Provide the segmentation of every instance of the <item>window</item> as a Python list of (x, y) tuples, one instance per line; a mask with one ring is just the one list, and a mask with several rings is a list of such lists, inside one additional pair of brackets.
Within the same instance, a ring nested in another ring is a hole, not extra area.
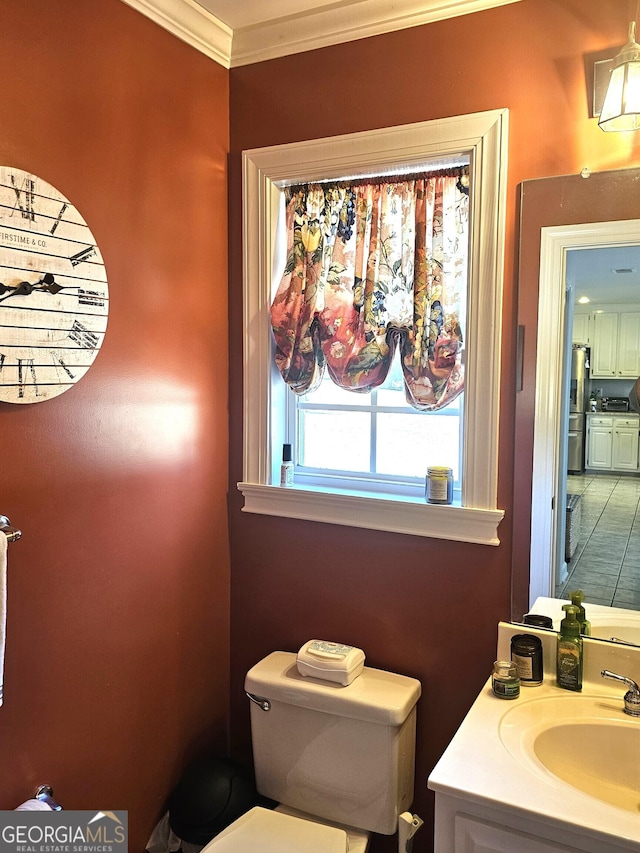
[[(238, 486), (244, 494), (246, 511), (497, 545), (497, 527), (504, 513), (496, 508), (500, 337), (507, 112), (502, 110), (328, 139), (243, 152), (245, 338), (244, 343), (244, 480)], [(355, 494), (342, 492), (335, 483), (301, 485), (292, 490), (270, 484), (279, 483), (280, 448), (286, 436), (287, 389), (273, 364), (269, 314), (271, 279), (276, 267), (276, 231), (281, 189), (290, 184), (328, 178), (370, 175), (410, 169), (417, 171), (441, 157), (444, 162), (459, 156), (469, 156), (472, 185), (471, 236), (466, 357), (467, 384), (463, 430), (464, 452), (460, 506), (431, 506), (419, 494)], [(271, 412), (282, 412), (282, 418), (271, 418)]]
[(427, 465), (438, 463), (452, 468), (454, 479), (454, 502), (460, 504), (463, 438), (463, 394), (443, 409), (433, 413), (420, 412), (407, 404), (399, 361), (396, 356), (385, 384), (368, 394), (354, 394), (337, 387), (326, 376), (317, 391), (298, 397), (289, 391), (289, 427), (287, 435), (296, 449), (296, 484), (318, 488), (330, 487), (384, 495), (405, 495), (418, 499), (424, 498)]

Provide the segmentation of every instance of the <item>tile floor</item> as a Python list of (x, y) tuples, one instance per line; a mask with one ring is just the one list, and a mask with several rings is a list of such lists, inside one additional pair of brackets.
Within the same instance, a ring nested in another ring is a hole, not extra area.
[(583, 589), (586, 602), (640, 610), (640, 476), (628, 476), (583, 474), (568, 476), (567, 493), (581, 495), (582, 500), (580, 533), (576, 550), (568, 565), (569, 577), (556, 588), (556, 597), (566, 597), (567, 592), (577, 588)]

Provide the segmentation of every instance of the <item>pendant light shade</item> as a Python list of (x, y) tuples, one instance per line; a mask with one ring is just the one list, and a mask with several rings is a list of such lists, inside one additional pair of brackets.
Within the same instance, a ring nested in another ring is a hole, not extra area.
[(640, 45), (635, 42), (635, 22), (631, 22), (629, 26), (628, 42), (614, 59), (609, 84), (600, 115), (599, 126), (605, 131), (631, 131), (640, 129)]

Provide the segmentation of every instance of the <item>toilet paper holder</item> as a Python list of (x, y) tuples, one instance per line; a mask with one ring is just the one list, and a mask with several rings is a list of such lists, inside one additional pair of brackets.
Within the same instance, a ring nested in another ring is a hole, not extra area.
[(7, 517), (3, 515), (0, 515), (0, 532), (4, 532), (9, 543), (20, 539), (22, 535), (21, 530), (14, 528)]

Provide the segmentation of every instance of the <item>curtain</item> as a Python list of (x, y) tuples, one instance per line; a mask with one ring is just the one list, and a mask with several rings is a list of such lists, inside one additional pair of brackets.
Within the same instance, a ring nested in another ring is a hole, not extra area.
[(366, 393), (384, 382), (397, 349), (400, 354), (407, 401), (415, 408), (428, 411), (443, 408), (464, 390), (464, 370), (461, 360), (463, 341), (461, 314), (466, 301), (468, 238), (468, 196), (456, 171), (399, 180), (386, 179), (289, 187), (286, 200), (287, 256), (285, 269), (271, 307), (271, 322), (275, 343), (275, 362), (285, 382), (297, 395), (316, 389), (326, 370), (332, 381), (345, 390)]

